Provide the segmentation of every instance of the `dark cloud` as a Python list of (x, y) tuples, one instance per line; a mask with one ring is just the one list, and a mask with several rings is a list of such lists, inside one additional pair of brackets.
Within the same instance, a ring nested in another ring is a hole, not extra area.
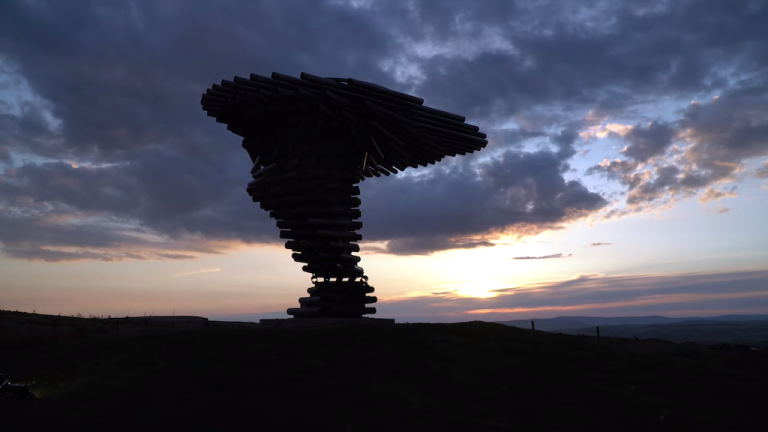
[[(387, 32), (376, 15), (324, 2), (308, 1), (277, 4), (269, 1), (233, 2), (216, 6), (176, 1), (166, 3), (117, 1), (106, 5), (64, 5), (58, 2), (9, 1), (4, 3), (0, 19), (0, 53), (28, 83), (33, 92), (52, 104), (51, 113), (61, 121), (64, 140), (58, 149), (61, 153), (110, 160), (123, 159), (125, 150), (155, 144), (170, 144), (176, 151), (203, 152), (214, 145), (208, 141), (216, 125), (200, 113), (199, 96), (212, 83), (236, 74), (269, 73), (274, 69), (294, 74), (308, 68), (321, 75), (353, 75), (392, 85), (392, 78), (375, 65), (391, 48)], [(209, 133), (205, 143), (193, 139), (202, 129)]]
[(414, 2), (415, 17), (430, 16), (430, 22), (440, 21), (442, 26), (419, 21), (420, 29), (432, 39), (449, 38), (450, 33), (468, 27), (476, 32), (495, 27), (511, 48), (482, 51), (471, 57), (434, 56), (423, 62), (423, 74), (429, 77), (420, 88), (421, 93), (440, 102), (450, 109), (458, 109), (482, 116), (498, 113), (516, 112), (546, 103), (568, 106), (588, 104), (593, 107), (615, 111), (636, 103), (683, 92), (711, 91), (727, 86), (728, 65), (737, 66), (742, 74), (759, 73), (768, 61), (768, 51), (755, 41), (768, 39), (768, 32), (761, 23), (768, 18), (768, 6), (756, 2), (738, 1), (726, 5), (715, 2), (649, 2), (645, 4), (606, 2), (578, 3), (546, 1), (516, 5), (514, 13), (504, 17), (506, 25), (493, 26), (501, 17), (474, 27), (461, 25), (453, 18), (478, 5), (458, 2), (449, 12), (444, 8), (431, 9), (430, 3)]
[(594, 174), (601, 174), (612, 179), (620, 179), (636, 170), (639, 167), (639, 163), (635, 161), (617, 159), (612, 161), (605, 159), (604, 161), (597, 165), (590, 167), (586, 172), (587, 175)]
[(593, 247), (605, 246), (612, 245), (612, 243), (600, 242), (594, 242), (589, 245)]
[(546, 255), (542, 256), (524, 256), (511, 258), (511, 259), (516, 260), (533, 260), (548, 259), (563, 258), (567, 258), (572, 256), (572, 254), (565, 255), (561, 253), (557, 253), (557, 254)]
[(525, 142), (533, 138), (543, 137), (547, 135), (544, 131), (530, 131), (519, 128), (503, 128), (494, 130), (490, 137), (489, 144), (486, 149), (490, 149), (498, 147), (521, 148)]
[[(764, 154), (765, 92), (758, 79), (768, 63), (767, 5), (757, 2), (658, 2), (645, 6), (607, 1), (534, 3), (441, 1), (348, 3), (335, 1), (180, 2), (118, 1), (98, 5), (10, 0), (0, 5), (0, 74), (15, 77), (0, 90), (20, 94), (0, 106), (0, 198), (0, 214), (18, 229), (0, 228), (1, 248), (13, 256), (40, 259), (70, 256), (97, 259), (115, 248), (124, 256), (159, 257), (147, 251), (177, 255), (225, 250), (228, 243), (277, 241), (274, 224), (246, 195), (249, 163), (236, 138), (202, 113), (198, 97), (210, 84), (237, 74), (306, 71), (325, 76), (352, 76), (423, 96), (429, 105), (465, 114), (488, 131), (492, 145), (479, 155), (445, 162), (418, 175), (366, 180), (362, 197), (366, 239), (389, 241), (386, 252), (404, 254), (488, 246), (497, 233), (528, 235), (555, 228), (604, 208), (608, 202), (576, 180), (564, 178), (579, 143), (579, 130), (596, 122), (582, 113), (631, 114), (634, 106), (662, 97), (682, 98), (694, 93), (723, 90), (720, 99), (688, 107), (679, 126), (695, 144), (683, 154), (691, 166), (663, 167), (644, 175), (627, 165), (662, 154), (670, 123), (655, 122), (631, 135), (625, 155), (632, 160), (590, 170), (621, 179), (634, 202), (650, 202), (671, 192), (691, 193), (733, 174), (743, 159)], [(533, 139), (556, 150), (523, 151), (525, 141)], [(163, 240), (151, 244), (140, 238), (151, 235)]]
[(61, 162), (25, 165), (8, 171), (0, 185), (0, 190), (9, 202), (22, 206), (34, 203), (67, 208), (96, 215), (109, 215), (141, 223), (145, 227), (175, 238), (194, 233), (207, 234), (220, 239), (257, 241), (274, 227), (264, 212), (250, 202), (238, 177), (230, 170), (202, 160), (160, 150), (143, 150), (129, 162), (105, 166), (75, 166)]
[(45, 115), (45, 109), (42, 103), (36, 102), (24, 101), (19, 104), (19, 114), (13, 114), (0, 111), (0, 162), (11, 162), (10, 152), (15, 151), (23, 151), (46, 157), (54, 157), (61, 156), (60, 151), (53, 149), (61, 145), (61, 140), (59, 135), (54, 129)]
[(652, 174), (649, 170), (623, 177), (622, 182), (627, 185), (629, 192), (626, 201), (629, 204), (638, 204), (653, 201), (664, 196), (667, 190), (674, 194), (680, 190), (681, 183), (686, 177), (676, 165), (663, 165), (655, 168)]
[(762, 167), (758, 168), (755, 172), (756, 177), (761, 178), (768, 178), (768, 162), (765, 162)]
[(173, 253), (157, 253), (156, 255), (158, 258), (172, 260), (193, 260), (197, 258), (197, 257), (193, 255), (189, 255)]
[(436, 251), (450, 249), (468, 249), (493, 246), (494, 244), (488, 241), (478, 240), (456, 239), (436, 236), (434, 237), (413, 237), (392, 239), (388, 243), (385, 252), (398, 255), (428, 254)]
[(0, 238), (3, 243), (0, 252), (10, 257), (34, 261), (46, 261), (50, 262), (92, 259), (103, 261), (118, 261), (130, 259), (146, 260), (151, 259), (195, 259), (195, 255), (173, 252), (174, 250), (204, 253), (219, 253), (218, 245), (192, 238), (171, 242), (137, 226), (128, 225), (122, 220), (111, 217), (85, 217), (81, 214), (69, 212), (60, 208), (51, 209), (49, 204), (12, 209), (14, 210), (0, 209)]
[(576, 150), (573, 146), (575, 142), (579, 139), (579, 135), (577, 131), (573, 129), (564, 129), (559, 134), (552, 136), (552, 141), (555, 145), (557, 149), (556, 153), (559, 159), (566, 161), (576, 154)]
[(197, 257), (193, 255), (155, 252), (146, 250), (142, 251), (131, 247), (131, 250), (112, 250), (96, 249), (95, 251), (83, 250), (76, 250), (72, 251), (38, 247), (4, 247), (3, 252), (9, 257), (31, 261), (56, 262), (90, 260), (95, 260), (108, 262), (128, 260), (145, 260), (156, 259), (179, 260), (195, 260)]
[(56, 262), (67, 261), (88, 260), (111, 261), (120, 260), (124, 258), (137, 259), (147, 259), (142, 256), (137, 254), (116, 255), (105, 253), (98, 253), (83, 251), (72, 252), (39, 248), (28, 248), (18, 249), (11, 247), (3, 250), (10, 257), (32, 261)]
[(707, 102), (693, 102), (686, 107), (681, 118), (677, 121), (680, 134), (689, 144), (681, 154), (675, 157), (675, 164), (660, 164), (640, 172), (634, 172), (646, 158), (661, 155), (674, 133), (671, 126), (652, 123), (639, 133), (646, 138), (638, 140), (637, 127), (632, 128), (624, 137), (633, 143), (621, 152), (637, 161), (606, 161), (587, 170), (587, 174), (599, 173), (618, 180), (627, 188), (628, 193), (626, 202), (631, 205), (649, 203), (671, 197), (691, 197), (706, 188), (700, 202), (706, 202), (729, 196), (735, 196), (732, 190), (726, 193), (710, 187), (717, 182), (735, 181), (737, 172), (742, 171), (745, 160), (768, 155), (768, 119), (765, 115), (768, 110), (768, 84), (760, 87), (750, 86), (734, 88)]
[(701, 182), (708, 184), (731, 177), (745, 159), (768, 155), (768, 119), (765, 114), (768, 110), (768, 83), (758, 87), (748, 85), (731, 90), (712, 100), (704, 103), (694, 102), (687, 107), (680, 122), (688, 138), (694, 144), (683, 153), (687, 161), (696, 166)]
[(667, 123), (654, 121), (645, 126), (639, 125), (634, 126), (624, 135), (624, 139), (630, 143), (621, 153), (634, 160), (640, 162), (646, 162), (651, 158), (655, 156), (663, 155), (671, 144), (675, 135), (676, 130), (673, 126)]
[[(577, 181), (565, 181), (560, 172), (560, 161), (557, 155), (544, 151), (536, 153), (509, 151), (494, 161), (479, 164), (457, 163), (434, 169), (423, 175), (381, 179), (363, 184), (364, 236), (370, 240), (390, 240), (385, 251), (396, 254), (421, 254), (445, 249), (493, 246), (490, 242), (479, 237), (502, 231), (524, 234), (535, 233), (590, 213), (607, 204), (600, 195), (590, 192)], [(26, 239), (37, 246), (53, 244), (74, 246), (82, 242), (82, 232), (67, 229), (69, 221), (54, 218), (56, 213), (84, 212), (94, 217), (106, 218), (116, 215), (125, 220), (135, 221), (147, 231), (178, 240), (197, 234), (220, 240), (262, 242), (277, 241), (273, 223), (247, 196), (235, 179), (220, 178), (230, 172), (177, 156), (141, 150), (150, 161), (139, 155), (132, 162), (99, 167), (77, 166), (61, 162), (25, 165), (8, 171), (0, 185), (0, 191), (7, 202), (20, 208), (42, 208), (40, 217), (60, 221), (59, 238), (47, 237), (43, 233), (53, 234), (56, 222), (49, 222), (39, 236)], [(116, 242), (125, 243), (126, 239), (114, 239), (110, 231), (99, 237), (98, 227), (108, 231), (109, 225), (91, 221), (93, 243), (81, 247), (107, 247)], [(6, 244), (12, 244), (15, 236), (26, 236), (25, 231), (14, 230), (3, 237)], [(220, 192), (210, 184), (212, 180), (230, 185)], [(179, 171), (176, 166), (187, 167)]]
[(435, 168), (422, 175), (380, 179), (362, 184), (362, 209), (365, 219), (362, 232), (367, 240), (389, 240), (388, 252), (400, 254), (427, 253), (443, 249), (477, 247), (490, 245), (485, 237), (500, 233), (523, 235), (535, 234), (587, 215), (604, 207), (608, 203), (599, 195), (590, 191), (576, 180), (566, 181), (561, 174), (561, 161), (557, 154), (548, 151), (528, 152), (509, 150), (493, 160), (476, 164), (459, 162)]

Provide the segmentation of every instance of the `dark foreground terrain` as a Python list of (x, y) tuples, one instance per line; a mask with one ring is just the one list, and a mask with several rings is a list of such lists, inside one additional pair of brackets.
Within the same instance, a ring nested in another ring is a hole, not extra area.
[(639, 341), (633, 350), (632, 340), (603, 338), (598, 346), (595, 338), (537, 332), (497, 324), (477, 322), (457, 324), (400, 324), (387, 328), (267, 329), (252, 325), (122, 321), (68, 318), (0, 312), (0, 372), (15, 382), (28, 383), (39, 399), (28, 403), (0, 402), (0, 431), (49, 430), (162, 431), (295, 430), (319, 431), (478, 430), (541, 431), (765, 430), (767, 422), (768, 355), (742, 347), (684, 345), (655, 341)]

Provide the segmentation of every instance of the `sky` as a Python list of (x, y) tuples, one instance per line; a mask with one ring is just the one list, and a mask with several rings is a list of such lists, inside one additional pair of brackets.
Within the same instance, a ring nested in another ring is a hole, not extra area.
[(412, 322), (492, 321), (563, 316), (702, 316), (768, 313), (768, 7), (764, 1), (386, 1), (368, 0), (254, 1), (7, 1), (0, 2), (0, 309), (88, 315), (191, 315), (235, 319), (283, 317), (312, 284), (281, 243), (275, 223), (247, 195), (251, 163), (238, 138), (204, 114), (199, 103), (205, 88), (235, 76), (309, 73), (322, 76), (358, 78), (424, 98), (426, 105), (463, 115), (488, 135), (489, 145), (482, 151), (361, 183), (361, 262), (379, 299), (377, 316)]

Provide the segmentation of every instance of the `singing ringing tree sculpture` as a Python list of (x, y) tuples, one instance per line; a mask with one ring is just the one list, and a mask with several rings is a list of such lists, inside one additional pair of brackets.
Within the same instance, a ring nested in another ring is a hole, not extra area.
[(294, 251), (292, 256), (295, 261), (305, 263), (302, 270), (312, 274), (313, 287), (308, 289), (309, 297), (299, 298), (300, 307), (288, 309), (287, 313), (297, 318), (356, 318), (375, 313), (373, 292), (354, 252), (359, 252), (361, 218), (358, 183), (368, 177), (395, 174), (408, 168), (433, 164), (446, 156), (464, 155), (483, 148), (487, 145), (486, 136), (475, 126), (464, 123), (464, 117), (424, 106), (422, 99), (355, 79), (323, 78), (302, 72), (300, 79), (273, 72), (271, 78), (251, 74), (249, 78), (235, 77), (233, 81), (222, 80), (221, 85), (215, 84), (202, 95), (202, 108), (218, 122), (227, 124), (227, 129), (243, 138), (242, 145), (253, 162), (252, 179), (247, 188), (249, 195), (276, 220), (286, 248)]

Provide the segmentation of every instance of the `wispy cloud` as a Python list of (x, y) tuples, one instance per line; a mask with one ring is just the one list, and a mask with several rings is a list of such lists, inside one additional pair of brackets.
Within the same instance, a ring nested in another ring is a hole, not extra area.
[(189, 272), (180, 274), (172, 275), (175, 277), (187, 276), (192, 275), (206, 273), (218, 272), (222, 269), (218, 268), (215, 268), (211, 269), (202, 269)]
[(467, 314), (513, 313), (520, 312), (542, 312), (561, 311), (584, 310), (593, 310), (598, 311), (604, 309), (610, 309), (623, 307), (642, 306), (681, 303), (687, 303), (699, 301), (748, 298), (754, 300), (768, 297), (768, 292), (746, 292), (742, 293), (705, 293), (693, 294), (665, 294), (642, 296), (626, 301), (603, 302), (562, 306), (545, 306), (525, 308), (507, 308), (479, 309), (466, 311)]
[(193, 255), (182, 254), (174, 253), (157, 253), (155, 254), (158, 258), (162, 259), (177, 260), (193, 260), (197, 259), (197, 257)]
[(573, 255), (571, 254), (565, 255), (561, 253), (557, 253), (557, 254), (546, 255), (542, 256), (528, 256), (514, 257), (510, 259), (517, 260), (533, 260), (544, 259), (565, 258), (570, 257)]
[(602, 242), (593, 242), (595, 243), (591, 243), (590, 246), (595, 247), (603, 246), (607, 246), (612, 245), (612, 243)]
[(381, 312), (390, 316), (416, 318), (434, 321), (458, 321), (474, 319), (479, 315), (487, 315), (489, 320), (524, 318), (534, 313), (540, 318), (552, 317), (564, 314), (578, 315), (629, 316), (662, 314), (676, 316), (717, 315), (718, 311), (738, 310), (742, 313), (768, 313), (768, 270), (719, 273), (704, 273), (649, 275), (583, 275), (565, 280), (544, 282), (511, 288), (489, 290), (496, 295), (483, 297), (464, 296), (458, 291), (436, 295), (432, 293), (394, 299), (380, 299)]
[(734, 192), (737, 186), (735, 186), (728, 190), (718, 190), (711, 187), (707, 188), (699, 199), (700, 202), (703, 203), (715, 201), (725, 198), (734, 198), (739, 196)]

